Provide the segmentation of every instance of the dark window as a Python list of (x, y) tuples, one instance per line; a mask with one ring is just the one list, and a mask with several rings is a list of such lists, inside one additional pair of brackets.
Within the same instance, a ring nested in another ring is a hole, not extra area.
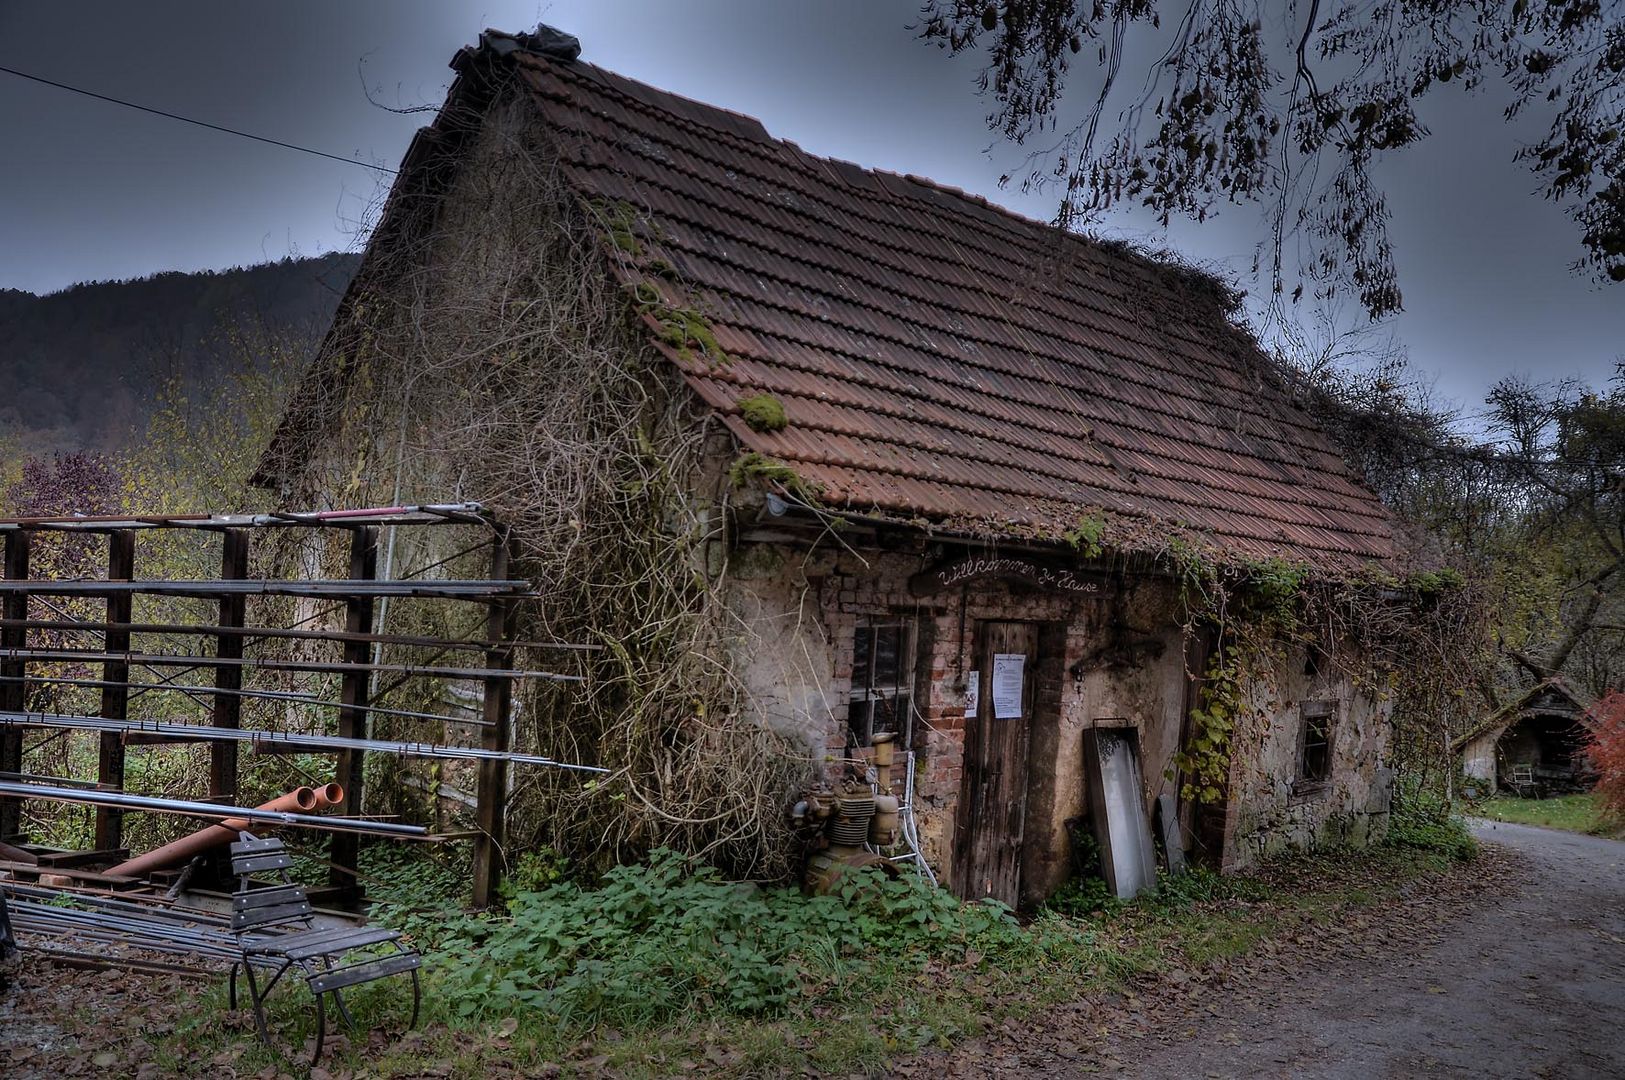
[(852, 742), (857, 746), (871, 746), (875, 735), (886, 733), (896, 734), (898, 742), (908, 746), (911, 736), (914, 638), (912, 621), (897, 621), (860, 626), (855, 629), (852, 685), (848, 716)]
[(1299, 780), (1311, 783), (1323, 782), (1329, 779), (1331, 766), (1331, 736), (1333, 719), (1335, 712), (1335, 703), (1324, 701), (1311, 701), (1301, 703), (1302, 730), (1299, 769)]

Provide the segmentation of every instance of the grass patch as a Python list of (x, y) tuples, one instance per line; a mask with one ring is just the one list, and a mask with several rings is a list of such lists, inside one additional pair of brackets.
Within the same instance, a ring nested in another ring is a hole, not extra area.
[(1531, 799), (1503, 796), (1486, 799), (1470, 805), (1469, 812), (1491, 820), (1550, 828), (1615, 839), (1625, 839), (1625, 823), (1605, 813), (1600, 797), (1592, 793), (1559, 796), (1543, 799)]
[[(841, 895), (818, 898), (731, 882), (664, 852), (644, 866), (617, 868), (592, 889), (537, 871), (528, 890), (512, 890), (508, 916), (413, 919), (412, 929), (429, 953), (423, 1031), (336, 1048), (325, 1068), (385, 1077), (417, 1075), (450, 1065), (453, 1075), (482, 1075), (508, 1068), (526, 1074), (676, 1075), (787, 1076), (809, 1067), (823, 1073), (875, 1073), (900, 1056), (957, 1042), (1092, 993), (1143, 988), (1147, 981), (1235, 959), (1273, 938), (1340, 921), (1353, 908), (1375, 904), (1454, 864), (1455, 853), (1432, 848), (1389, 846), (1273, 860), (1247, 876), (1223, 877), (1200, 871), (1172, 880), (1127, 904), (1085, 889), (1022, 922), (998, 905), (965, 904), (911, 879), (855, 878)], [(154, 1033), (154, 1059), (170, 1076), (217, 1076), (222, 1054), (245, 1076), (278, 1064), (238, 1016), (224, 1014), (224, 992), (209, 991), (201, 1009), (190, 999), (180, 1022), (167, 1034)], [(308, 1000), (300, 989), (283, 997), (277, 1013), (295, 1040), (305, 1031)], [(387, 982), (356, 1004), (382, 1022), (405, 995)], [(379, 860), (380, 877), (397, 869)]]

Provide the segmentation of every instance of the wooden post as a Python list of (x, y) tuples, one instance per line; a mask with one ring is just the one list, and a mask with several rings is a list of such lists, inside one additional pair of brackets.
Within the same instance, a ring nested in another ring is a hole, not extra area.
[[(102, 688), (100, 716), (120, 720), (127, 718), (129, 665), (125, 659), (110, 659), (103, 664), (103, 679), (107, 685)], [(98, 781), (102, 786), (121, 791), (124, 787), (126, 748), (120, 732), (103, 732), (99, 739)], [(114, 624), (128, 624), (132, 621), (133, 594), (126, 592), (108, 596), (105, 604), (106, 626), (104, 633), (105, 651), (110, 654), (129, 652), (131, 634), (126, 630), (112, 628)], [(108, 534), (108, 560), (107, 577), (109, 581), (128, 581), (134, 579), (135, 530), (118, 530)], [(102, 852), (122, 847), (123, 811), (100, 806), (95, 814), (95, 847)]]
[[(26, 684), (21, 681), (26, 673), (27, 662), (22, 660), (0, 660), (0, 671), (7, 679), (0, 683), (0, 701), (7, 712), (22, 712), (27, 700)], [(25, 579), (29, 576), (30, 534), (20, 529), (6, 533), (4, 574), (7, 579)], [(0, 730), (0, 772), (21, 772), (22, 762), (23, 728), (7, 726)], [(0, 842), (10, 841), (19, 833), (21, 804), (17, 799), (0, 798)], [(6, 593), (0, 608), (5, 618), (20, 621), (27, 619), (28, 601), (27, 592)], [(26, 646), (26, 628), (20, 625), (9, 625), (0, 630), (0, 641), (6, 649), (20, 649)]]
[[(238, 743), (220, 740), (211, 743), (210, 795), (235, 805), (238, 793)], [(249, 535), (247, 529), (233, 528), (223, 532), (221, 576), (223, 580), (242, 580), (248, 577)], [(213, 695), (211, 724), (217, 728), (237, 728), (241, 726), (241, 696), (229, 693)], [(218, 625), (223, 629), (244, 627), (246, 595), (220, 597)], [(221, 658), (242, 659), (245, 639), (241, 634), (223, 634), (216, 635), (216, 655)], [(226, 690), (239, 690), (242, 685), (242, 668), (238, 665), (224, 665), (215, 668), (215, 687)]]
[[(337, 734), (349, 738), (365, 738), (366, 713), (364, 706), (370, 704), (370, 671), (353, 670), (342, 675)], [(359, 814), (362, 805), (364, 755), (360, 751), (342, 750), (336, 755), (335, 780), (345, 789), (345, 798), (338, 810), (343, 815)], [(354, 892), (357, 886), (358, 836), (350, 833), (336, 833), (332, 836), (330, 883), (337, 888)], [(374, 526), (357, 527), (352, 533), (349, 578), (370, 581), (376, 579), (378, 529)], [(371, 597), (352, 596), (346, 603), (346, 631), (355, 634), (371, 633), (374, 602)], [(364, 664), (370, 660), (370, 643), (351, 639), (344, 642), (343, 658), (347, 663)]]
[[(478, 828), (473, 851), (473, 905), (477, 910), (490, 906), (503, 872), (509, 764), (504, 760), (490, 759), (481, 761), (478, 767), (477, 805), (476, 810)], [(502, 676), (484, 679), (481, 742), (484, 749), (506, 752), (511, 745), (511, 679)], [(507, 597), (491, 600), (486, 629), (486, 641), (508, 643), (514, 638), (515, 602)], [(504, 529), (494, 543), (490, 577), (494, 580), (507, 579), (511, 560), (510, 537)], [(511, 670), (513, 663), (512, 648), (500, 648), (487, 653), (487, 669), (499, 671)]]

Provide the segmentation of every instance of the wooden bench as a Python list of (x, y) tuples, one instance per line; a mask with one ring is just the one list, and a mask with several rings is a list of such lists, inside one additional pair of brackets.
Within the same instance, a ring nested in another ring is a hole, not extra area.
[[(242, 957), (230, 969), (230, 1008), (237, 1008), (237, 974), (240, 967), (245, 974), (260, 1038), (273, 1049), (263, 1004), (282, 977), (297, 970), (315, 998), (317, 1025), (312, 1065), (320, 1058), (326, 1033), (325, 996), (331, 995), (346, 1024), (354, 1031), (356, 1025), (341, 995), (342, 989), (400, 974), (410, 974), (412, 985), (412, 1010), (409, 1028), (417, 1025), (421, 995), (419, 977), (421, 955), (404, 944), (399, 931), (363, 926), (317, 927), (306, 891), (286, 875), (292, 860), (279, 839), (255, 839), (244, 832), (242, 841), (231, 845), (232, 867), (240, 885), (233, 894), (232, 928)], [(254, 888), (251, 877), (274, 872), (282, 883)], [(256, 976), (256, 969), (271, 974), (262, 989)], [(382, 946), (393, 946), (393, 951), (378, 953)]]

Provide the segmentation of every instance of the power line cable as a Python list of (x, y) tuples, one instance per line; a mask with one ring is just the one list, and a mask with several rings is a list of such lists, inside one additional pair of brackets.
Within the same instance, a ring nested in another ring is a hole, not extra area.
[(5, 66), (0, 66), (0, 71), (25, 79), (99, 100), (208, 129), (361, 167), (396, 176), (397, 170), (283, 141), (199, 120), (69, 85)]

